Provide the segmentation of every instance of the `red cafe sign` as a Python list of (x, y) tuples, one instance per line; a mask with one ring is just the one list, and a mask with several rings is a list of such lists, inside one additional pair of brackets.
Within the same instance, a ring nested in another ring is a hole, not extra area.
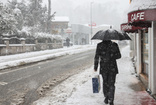
[(133, 32), (139, 29), (142, 29), (142, 27), (137, 27), (129, 25), (127, 24), (129, 23), (124, 23), (122, 24), (121, 25), (121, 30), (124, 31), (129, 32)]
[(123, 23), (125, 24), (121, 24), (121, 30), (126, 31), (132, 30), (132, 26), (128, 25), (128, 23)]
[(136, 22), (141, 21), (156, 21), (156, 9), (151, 9), (153, 10), (144, 10), (136, 11), (128, 13), (128, 23)]

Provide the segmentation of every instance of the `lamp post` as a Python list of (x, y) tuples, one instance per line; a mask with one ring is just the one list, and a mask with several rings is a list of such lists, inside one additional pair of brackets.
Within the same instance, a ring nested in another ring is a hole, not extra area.
[[(92, 39), (92, 4), (95, 2), (90, 2), (90, 20), (91, 24), (90, 22), (91, 30), (91, 37)], [(92, 40), (91, 39), (91, 44), (92, 44)]]

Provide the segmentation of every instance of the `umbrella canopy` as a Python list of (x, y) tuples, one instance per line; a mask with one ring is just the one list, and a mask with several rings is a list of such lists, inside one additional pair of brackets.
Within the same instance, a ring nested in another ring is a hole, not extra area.
[(123, 36), (124, 34), (125, 40), (131, 40), (131, 39), (126, 32), (122, 31)]
[(96, 33), (92, 38), (91, 40), (97, 39), (102, 40), (131, 40), (131, 39), (128, 35), (127, 33), (120, 32), (114, 29), (108, 29), (106, 30), (101, 30)]

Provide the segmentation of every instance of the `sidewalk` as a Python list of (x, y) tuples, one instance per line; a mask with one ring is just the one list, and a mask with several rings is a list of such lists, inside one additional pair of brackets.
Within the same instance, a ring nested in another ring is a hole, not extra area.
[[(59, 85), (57, 86), (52, 90), (44, 97), (41, 98), (33, 103), (33, 105), (104, 105), (103, 101), (104, 101), (103, 93), (102, 92), (102, 88), (100, 92), (100, 93), (93, 94), (92, 91), (92, 83), (91, 78), (97, 73), (93, 72), (93, 66), (90, 68), (79, 74), (77, 74), (71, 77)], [(141, 83), (135, 75), (133, 65), (129, 56), (128, 57), (129, 51), (129, 45), (122, 50), (122, 57), (118, 62), (119, 73), (117, 76), (116, 85), (115, 83), (116, 88), (114, 104), (117, 105), (156, 105), (156, 101), (146, 92)]]

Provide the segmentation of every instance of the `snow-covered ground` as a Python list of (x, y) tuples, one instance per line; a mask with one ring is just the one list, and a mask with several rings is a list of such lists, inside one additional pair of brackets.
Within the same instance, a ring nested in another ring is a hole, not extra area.
[[(33, 105), (101, 105), (105, 104), (103, 102), (104, 99), (103, 94), (101, 89), (100, 93), (93, 94), (92, 89), (92, 77), (98, 73), (93, 71), (93, 66), (84, 71), (84, 72), (77, 74), (71, 77), (50, 91), (46, 96), (41, 98), (33, 103)], [(119, 98), (119, 96), (118, 96), (121, 92), (124, 93), (130, 92), (135, 93), (135, 91), (134, 90), (129, 88), (129, 85), (133, 83), (134, 84), (140, 83), (139, 82), (139, 80), (133, 75), (130, 74), (134, 74), (134, 70), (133, 65), (129, 56), (129, 46), (124, 47), (121, 52), (122, 53), (122, 57), (121, 59), (116, 62), (118, 62), (119, 74), (117, 75), (116, 86), (116, 93), (118, 93), (118, 92), (120, 93), (115, 95)], [(124, 103), (117, 102), (121, 104), (119, 105), (124, 105)], [(139, 87), (138, 87), (139, 89), (141, 88)], [(116, 104), (116, 101), (115, 102)]]
[(48, 59), (50, 59), (66, 55), (74, 54), (83, 52), (88, 50), (95, 49), (96, 46), (94, 45), (77, 45), (70, 47), (66, 47), (58, 49), (48, 50), (43, 51), (31, 52), (19, 54), (11, 55), (4, 56), (0, 56), (0, 70), (2, 69), (6, 69), (6, 68), (18, 66), (26, 64), (40, 61)]
[[(100, 92), (100, 93), (93, 94), (92, 89), (92, 77), (93, 77), (99, 73), (93, 71), (93, 66), (89, 68), (80, 73), (74, 75), (67, 79), (63, 82), (55, 87), (51, 90), (44, 96), (32, 103), (32, 105), (101, 105), (105, 104), (103, 103), (104, 97), (103, 98), (102, 88)], [(118, 60), (117, 61), (119, 70), (119, 74), (117, 76), (116, 85), (115, 104), (117, 105), (143, 105), (139, 103), (143, 103), (141, 101), (149, 103), (151, 105), (156, 105), (156, 103), (147, 93), (142, 87), (140, 84), (140, 81), (136, 78), (132, 62), (130, 57), (129, 56), (129, 46), (127, 46), (121, 49), (122, 58)], [(53, 58), (65, 55), (78, 53), (93, 49), (97, 48), (96, 47), (95, 45), (85, 45), (81, 46), (74, 46), (67, 48), (68, 47), (57, 49), (49, 50), (36, 52), (32, 52), (20, 54), (4, 56), (0, 56), (0, 69), (3, 69), (9, 67), (18, 66), (18, 65), (30, 63)], [(128, 104), (125, 104), (125, 102), (128, 102)], [(123, 99), (124, 96), (124, 101)]]

